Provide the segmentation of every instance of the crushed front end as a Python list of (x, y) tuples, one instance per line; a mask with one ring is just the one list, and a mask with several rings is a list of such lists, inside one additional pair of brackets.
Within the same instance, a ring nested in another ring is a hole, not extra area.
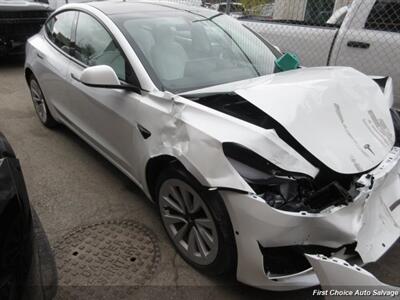
[[(396, 241), (400, 236), (400, 148), (394, 147), (386, 157), (376, 168), (355, 176), (343, 176), (337, 180), (314, 182), (305, 176), (298, 174), (286, 174), (270, 171), (271, 176), (267, 178), (262, 174), (249, 169), (230, 155), (229, 150), (225, 151), (230, 161), (255, 192), (254, 194), (244, 193), (228, 190), (220, 190), (231, 218), (236, 240), (238, 255), (237, 277), (239, 281), (256, 287), (274, 290), (289, 290), (319, 285), (319, 279), (304, 254), (322, 254), (328, 257), (335, 257), (361, 265), (378, 260)], [(250, 161), (257, 161), (254, 156)]]

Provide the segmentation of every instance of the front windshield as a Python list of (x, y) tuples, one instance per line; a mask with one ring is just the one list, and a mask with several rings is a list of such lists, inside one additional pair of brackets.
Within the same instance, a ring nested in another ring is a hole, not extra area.
[(175, 11), (172, 13), (157, 13), (157, 15), (145, 16), (141, 14), (137, 16), (131, 14), (113, 16), (114, 20), (126, 37), (135, 51), (139, 55), (145, 67), (155, 83), (163, 89), (176, 93), (188, 91), (230, 82), (248, 79), (273, 73), (275, 66), (274, 62), (276, 57), (269, 46), (249, 30), (232, 18), (222, 14), (216, 14), (208, 18), (192, 13), (184, 11)]

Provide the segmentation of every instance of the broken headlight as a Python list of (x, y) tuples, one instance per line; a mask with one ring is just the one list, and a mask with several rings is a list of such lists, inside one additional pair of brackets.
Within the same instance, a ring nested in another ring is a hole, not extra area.
[(294, 212), (306, 211), (313, 213), (320, 212), (328, 207), (335, 206), (346, 205), (353, 200), (355, 193), (347, 190), (335, 180), (322, 187), (316, 187), (314, 179), (307, 175), (283, 170), (269, 162), (262, 157), (250, 150), (240, 145), (233, 143), (224, 143), (223, 146), (224, 153), (232, 165), (242, 177), (251, 187), (257, 195), (265, 200), (268, 205), (277, 209)]
[(304, 202), (312, 195), (313, 189), (312, 178), (303, 174), (287, 172), (275, 166), (254, 152), (240, 145), (233, 143), (224, 143), (223, 146), (224, 153), (232, 165), (243, 178), (252, 188), (256, 194), (264, 199), (266, 203), (275, 208), (290, 211), (306, 211), (313, 210)]

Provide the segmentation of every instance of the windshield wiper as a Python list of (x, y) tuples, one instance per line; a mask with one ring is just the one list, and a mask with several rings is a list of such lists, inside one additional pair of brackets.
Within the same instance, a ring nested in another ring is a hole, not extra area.
[(195, 20), (191, 22), (193, 23), (206, 21), (210, 21), (219, 16), (223, 15), (223, 13), (218, 13), (210, 17), (198, 20)]

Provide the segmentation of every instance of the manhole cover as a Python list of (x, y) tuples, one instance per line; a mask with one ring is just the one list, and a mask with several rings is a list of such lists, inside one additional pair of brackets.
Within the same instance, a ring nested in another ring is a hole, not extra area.
[(59, 286), (134, 286), (143, 285), (147, 280), (151, 278), (155, 271), (160, 259), (160, 250), (154, 234), (148, 228), (141, 224), (133, 221), (109, 221), (77, 228), (66, 235), (55, 247), (55, 252), (58, 270), (59, 270)]

